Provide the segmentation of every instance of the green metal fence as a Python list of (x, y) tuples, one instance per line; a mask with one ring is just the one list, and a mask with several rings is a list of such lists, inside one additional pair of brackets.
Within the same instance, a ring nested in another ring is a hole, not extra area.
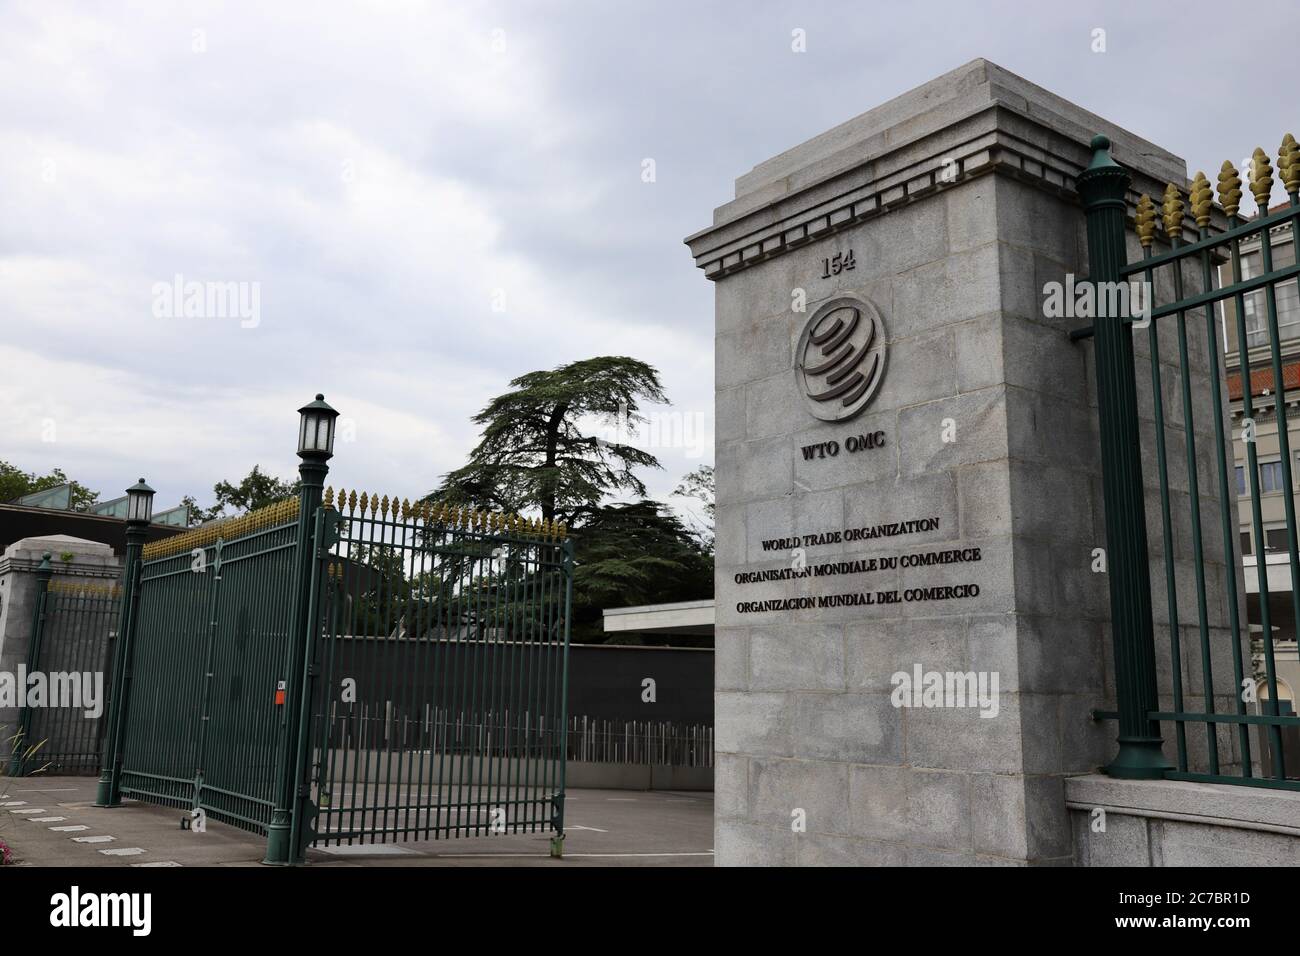
[(572, 555), (562, 528), (515, 517), (404, 502), (354, 491), (321, 512), (317, 538), (331, 543), (318, 557), (315, 575), (324, 584), (314, 654), (315, 685), (312, 702), (310, 789), (316, 846), (543, 831), (555, 833), (556, 852), (564, 830), (564, 729)]
[[(1087, 217), (1092, 282), (1145, 285), (1148, 309), (1136, 325), (1132, 311), (1098, 316), (1093, 327), (1074, 334), (1094, 336), (1118, 709), (1119, 729), (1119, 752), (1107, 770), (1115, 776), (1152, 777), (1300, 789), (1300, 767), (1285, 765), (1283, 737), (1296, 734), (1300, 718), (1280, 709), (1266, 571), (1258, 567), (1263, 675), (1251, 673), (1241, 609), (1239, 531), (1232, 428), (1226, 419), (1221, 304), (1231, 302), (1248, 386), (1243, 389), (1243, 422), (1254, 422), (1243, 299), (1262, 292), (1272, 381), (1283, 384), (1277, 302), (1279, 288), (1300, 276), (1300, 266), (1274, 267), (1270, 246), (1274, 231), (1285, 226), (1295, 242), (1300, 218), (1300, 153), (1288, 134), (1278, 159), (1289, 204), (1269, 213), (1272, 170), (1266, 153), (1255, 150), (1249, 183), (1261, 213), (1250, 220), (1240, 217), (1241, 179), (1229, 162), (1217, 177), (1223, 227), (1217, 227), (1213, 193), (1205, 174), (1198, 173), (1188, 194), (1196, 237), (1185, 237), (1183, 190), (1169, 184), (1160, 211), (1168, 251), (1155, 252), (1156, 207), (1146, 195), (1138, 200), (1134, 222), (1143, 257), (1129, 263), (1126, 246), (1129, 175), (1110, 157), (1107, 138), (1095, 137), (1093, 163), (1077, 180)], [(1167, 619), (1168, 674), (1157, 671), (1143, 478), (1140, 414), (1153, 422), (1158, 494), (1162, 598)], [(1300, 563), (1285, 402), (1274, 399), (1281, 453), (1292, 605), (1300, 631)], [(1244, 480), (1249, 493), (1255, 541), (1262, 541), (1259, 465), (1253, 438), (1245, 436)], [(1140, 410), (1133, 339), (1144, 335), (1149, 356), (1149, 377), (1143, 380), (1147, 411)], [(1241, 245), (1248, 240), (1261, 244), (1263, 268), (1259, 275), (1241, 280)], [(1166, 727), (1173, 729), (1175, 762), (1171, 765), (1162, 750)], [(1219, 265), (1232, 266), (1227, 285), (1218, 281)], [(1173, 709), (1159, 706), (1162, 689)], [(1172, 336), (1176, 347), (1161, 344), (1162, 336)], [(1219, 561), (1207, 560), (1207, 548), (1219, 554)], [(1207, 380), (1210, 394), (1192, 385)], [(1260, 730), (1253, 747), (1251, 727)]]
[(98, 804), (113, 807), (125, 796), (178, 808), (267, 835), (267, 863), (301, 863), (309, 846), (550, 831), (553, 855), (561, 855), (564, 830), (564, 762), (572, 550), (562, 524), (360, 495), (324, 490), (335, 413), (320, 397), (300, 412), (300, 497), (145, 545), (150, 490), (143, 480), (131, 490), (137, 517), (128, 519), (123, 611), (112, 666), (113, 705), (106, 723)]
[(18, 732), (23, 747), (16, 749), (10, 772), (18, 776), (40, 769), (47, 773), (64, 774), (95, 773), (99, 768), (107, 687), (106, 682), (121, 605), (121, 591), (119, 585), (51, 580), (48, 556), (40, 569), (26, 675), (38, 674), (42, 697), (38, 705), (20, 710)]

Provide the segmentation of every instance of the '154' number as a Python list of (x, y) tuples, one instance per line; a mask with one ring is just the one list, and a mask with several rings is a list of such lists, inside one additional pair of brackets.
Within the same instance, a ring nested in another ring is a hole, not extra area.
[(838, 275), (844, 271), (853, 270), (856, 264), (853, 250), (849, 249), (846, 253), (838, 253), (832, 257), (823, 259), (823, 269), (822, 278), (829, 278), (834, 275)]

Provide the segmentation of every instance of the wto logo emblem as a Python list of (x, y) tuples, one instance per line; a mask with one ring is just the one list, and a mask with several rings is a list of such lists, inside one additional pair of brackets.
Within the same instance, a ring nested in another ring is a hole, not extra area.
[(883, 378), (886, 355), (885, 331), (882, 318), (875, 308), (863, 300), (852, 298), (837, 298), (825, 304), (810, 316), (798, 342), (796, 372), (800, 388), (813, 416), (826, 421), (844, 421), (860, 413), (876, 395)]

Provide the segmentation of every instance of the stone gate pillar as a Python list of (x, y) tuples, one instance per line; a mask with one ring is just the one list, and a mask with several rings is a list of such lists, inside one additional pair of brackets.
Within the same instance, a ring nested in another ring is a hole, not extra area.
[(1165, 181), (1187, 182), (1183, 160), (984, 60), (977, 60), (758, 165), (736, 181), (736, 198), (715, 210), (713, 225), (685, 240), (716, 291), (716, 851), (719, 864), (1069, 863), (1073, 853), (1062, 778), (1093, 770), (1112, 755), (1115, 728), (1090, 717), (1109, 698), (1108, 599), (1104, 575), (1092, 571), (1093, 549), (1104, 546), (1091, 345), (1070, 342), (1066, 333), (1091, 321), (1045, 316), (1043, 286), (1086, 274), (1084, 224), (1073, 181), (1089, 161), (1091, 136), (1104, 132), (1139, 191), (1158, 195)]

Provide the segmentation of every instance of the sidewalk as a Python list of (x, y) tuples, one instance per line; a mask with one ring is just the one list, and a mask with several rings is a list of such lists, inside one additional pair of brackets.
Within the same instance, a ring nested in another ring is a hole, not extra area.
[[(567, 831), (564, 860), (550, 860), (548, 835), (540, 833), (387, 844), (332, 847), (307, 852), (310, 866), (708, 866), (712, 865), (712, 793), (573, 790), (566, 799)], [(111, 809), (93, 807), (97, 777), (6, 778), (0, 794), (0, 837), (11, 847), (18, 866), (112, 867), (117, 866), (259, 866), (265, 850), (264, 837), (210, 820), (204, 833), (180, 829), (181, 811), (130, 801)]]

